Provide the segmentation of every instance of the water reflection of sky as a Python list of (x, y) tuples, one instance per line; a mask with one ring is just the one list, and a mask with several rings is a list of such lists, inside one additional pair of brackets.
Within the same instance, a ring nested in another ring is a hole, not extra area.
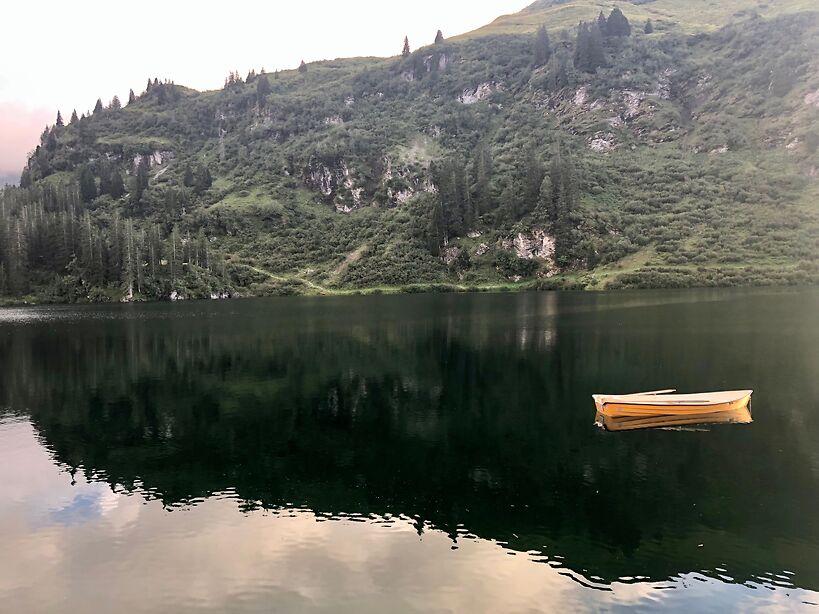
[(27, 419), (0, 418), (0, 486), (0, 602), (11, 611), (34, 612), (245, 610), (254, 611), (320, 611), (538, 611), (655, 609), (688, 611), (788, 611), (819, 602), (819, 595), (790, 586), (786, 573), (741, 585), (695, 572), (654, 584), (630, 577), (606, 586), (562, 566), (559, 553), (513, 553), (500, 543), (463, 533), (455, 549), (448, 535), (426, 527), (420, 536), (412, 519), (401, 517), (327, 517), (298, 509), (241, 511), (248, 508), (229, 491), (178, 509), (167, 510), (158, 499), (115, 491), (106, 482), (90, 482), (55, 465)]

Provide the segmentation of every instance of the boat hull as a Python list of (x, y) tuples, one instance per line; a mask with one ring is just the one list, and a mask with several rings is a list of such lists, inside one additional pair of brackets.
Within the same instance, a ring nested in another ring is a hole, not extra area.
[(740, 411), (749, 407), (751, 400), (752, 391), (741, 391), (730, 397), (726, 392), (713, 400), (709, 400), (709, 394), (690, 395), (690, 400), (685, 399), (685, 395), (677, 395), (673, 397), (656, 396), (652, 399), (635, 395), (634, 401), (625, 397), (607, 397), (603, 395), (595, 395), (594, 399), (598, 412), (604, 416), (611, 417), (676, 416), (695, 416), (703, 414), (709, 414)]

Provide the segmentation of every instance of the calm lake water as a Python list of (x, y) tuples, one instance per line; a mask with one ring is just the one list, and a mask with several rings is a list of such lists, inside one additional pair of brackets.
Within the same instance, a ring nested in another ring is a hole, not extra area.
[[(0, 610), (11, 612), (361, 611), (500, 612), (640, 609), (691, 611), (816, 610), (819, 603), (819, 290), (766, 289), (589, 294), (418, 295), (387, 297), (293, 298), (195, 303), (0, 309)], [(593, 394), (670, 388), (688, 391), (754, 388), (754, 424), (610, 434), (594, 426)]]

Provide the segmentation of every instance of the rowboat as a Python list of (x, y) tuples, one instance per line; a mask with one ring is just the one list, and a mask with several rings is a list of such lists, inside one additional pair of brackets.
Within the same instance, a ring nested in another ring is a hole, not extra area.
[(674, 415), (628, 416), (606, 416), (598, 412), (596, 416), (595, 423), (609, 431), (625, 431), (643, 429), (666, 429), (683, 430), (693, 427), (721, 424), (748, 424), (753, 422), (750, 410), (746, 407), (736, 410), (686, 415), (682, 414)]
[(599, 414), (610, 417), (633, 417), (667, 415), (683, 416), (687, 415), (692, 416), (739, 410), (749, 407), (753, 390), (747, 390), (690, 394), (674, 394), (674, 389), (623, 395), (592, 395)]

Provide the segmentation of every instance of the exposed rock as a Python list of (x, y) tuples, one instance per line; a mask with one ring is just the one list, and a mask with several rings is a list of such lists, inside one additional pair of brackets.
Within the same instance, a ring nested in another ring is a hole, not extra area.
[(461, 249), (457, 247), (447, 247), (441, 250), (441, 259), (447, 266), (456, 260), (461, 253)]
[(588, 96), (588, 90), (586, 86), (581, 86), (576, 92), (573, 101), (574, 105), (580, 107), (584, 106), (587, 100)]
[(619, 116), (614, 116), (610, 118), (606, 121), (614, 128), (617, 128), (622, 126), (624, 122), (623, 123), (623, 119)]
[(481, 84), (473, 90), (467, 89), (463, 90), (462, 94), (459, 99), (462, 104), (469, 105), (482, 101), (490, 97), (490, 96), (500, 88), (494, 83), (486, 82)]
[(343, 118), (339, 115), (333, 115), (325, 118), (323, 123), (326, 125), (340, 125), (344, 123)]
[(475, 256), (483, 256), (489, 251), (490, 247), (487, 243), (482, 243), (476, 248), (475, 252)]
[(800, 140), (797, 136), (797, 138), (795, 138), (785, 146), (787, 150), (792, 150), (796, 149), (799, 145), (800, 144)]
[(349, 108), (350, 107), (352, 107), (355, 103), (355, 98), (351, 96), (352, 97), (347, 97), (344, 102), (345, 106)]
[(591, 150), (600, 153), (606, 153), (616, 148), (614, 135), (610, 133), (597, 133), (589, 140), (589, 146)]
[(712, 154), (722, 154), (726, 153), (730, 150), (729, 149), (727, 145), (725, 145), (721, 146), (721, 147), (713, 149), (709, 152)]
[[(401, 76), (405, 81), (412, 82), (415, 80), (415, 76), (413, 72), (411, 71), (405, 71), (401, 73)], [(380, 93), (376, 95), (379, 97), (383, 97), (383, 93)]]
[(348, 213), (361, 206), (364, 189), (356, 186), (353, 173), (349, 168), (344, 160), (330, 160), (322, 161), (314, 157), (310, 160), (305, 179), (307, 184), (316, 189), (326, 198), (331, 199), (337, 211)]
[(816, 91), (805, 95), (804, 100), (804, 104), (809, 105), (815, 106), (815, 107), (819, 108), (819, 88)]
[(554, 267), (555, 239), (543, 230), (535, 228), (528, 233), (519, 233), (512, 238), (501, 241), (502, 248), (510, 251), (514, 251), (519, 258), (528, 259), (541, 259), (545, 260), (549, 263), (550, 267)]
[(482, 234), (478, 231), (471, 231), (467, 233), (467, 237), (471, 239), (479, 238)]
[(230, 297), (229, 293), (225, 292), (219, 292), (217, 293), (211, 293), (210, 296), (211, 300), (220, 300), (229, 299)]

